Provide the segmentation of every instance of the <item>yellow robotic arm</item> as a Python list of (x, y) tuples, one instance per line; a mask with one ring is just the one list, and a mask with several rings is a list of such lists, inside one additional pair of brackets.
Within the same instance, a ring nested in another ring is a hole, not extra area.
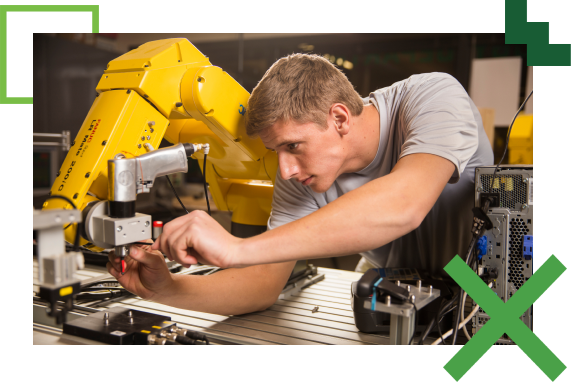
[[(232, 223), (249, 226), (265, 226), (269, 216), (277, 163), (276, 153), (266, 149), (260, 139), (250, 139), (246, 133), (244, 119), (249, 93), (219, 67), (212, 66), (207, 58), (186, 39), (167, 39), (146, 43), (109, 63), (96, 89), (98, 94), (60, 170), (50, 194), (66, 196), (81, 210), (94, 202), (108, 199), (108, 161), (120, 155), (126, 158), (138, 157), (146, 152), (145, 143), (157, 148), (164, 137), (171, 143), (208, 143), (210, 147), (206, 174), (212, 196), (218, 209), (232, 211)], [(44, 205), (44, 209), (71, 208), (66, 201), (51, 198)], [(68, 226), (65, 233), (67, 241), (73, 242), (76, 226)], [(193, 155), (202, 164), (203, 152)]]

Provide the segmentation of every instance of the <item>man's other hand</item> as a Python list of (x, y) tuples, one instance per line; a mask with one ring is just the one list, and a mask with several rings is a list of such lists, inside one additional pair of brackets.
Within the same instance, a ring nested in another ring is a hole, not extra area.
[(144, 299), (152, 300), (156, 295), (164, 293), (172, 288), (173, 280), (172, 276), (168, 269), (163, 256), (160, 252), (151, 250), (151, 243), (142, 246), (134, 245), (131, 246), (129, 255), (125, 257), (125, 261), (126, 265), (125, 274), (121, 275), (121, 267), (120, 258), (115, 255), (114, 251), (109, 252), (109, 261), (106, 266), (110, 274), (117, 279), (120, 284), (126, 289)]
[(204, 211), (194, 211), (165, 224), (162, 233), (150, 249), (159, 250), (172, 260), (187, 267), (198, 263), (212, 265), (224, 268), (236, 267), (240, 265), (237, 259), (238, 247), (242, 240), (230, 234), (217, 222)]

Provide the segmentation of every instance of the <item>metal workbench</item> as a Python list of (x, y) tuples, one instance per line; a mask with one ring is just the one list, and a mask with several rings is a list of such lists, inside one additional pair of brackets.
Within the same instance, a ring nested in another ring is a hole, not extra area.
[[(80, 305), (74, 313), (68, 314), (68, 319), (87, 314), (92, 311), (121, 306), (168, 316), (181, 327), (205, 333), (213, 344), (289, 344), (304, 345), (327, 344), (389, 344), (389, 335), (366, 334), (359, 332), (354, 323), (350, 290), (351, 282), (360, 279), (361, 273), (338, 270), (319, 268), (318, 275), (323, 274), (325, 279), (277, 302), (265, 311), (235, 316), (225, 316), (180, 309), (144, 300), (137, 297), (126, 297), (105, 302), (99, 302)], [(61, 329), (55, 327), (54, 319), (46, 316), (42, 302), (34, 301), (34, 344), (64, 344), (93, 343), (95, 342), (61, 334)], [(89, 266), (79, 272), (78, 276), (82, 281), (109, 278), (107, 271), (101, 268)]]

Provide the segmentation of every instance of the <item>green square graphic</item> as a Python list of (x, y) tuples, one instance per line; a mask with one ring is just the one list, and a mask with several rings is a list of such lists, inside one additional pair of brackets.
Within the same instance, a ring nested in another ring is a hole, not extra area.
[(505, 0), (505, 40), (506, 44), (527, 44), (528, 51), (527, 66), (571, 66), (571, 44), (549, 44), (549, 22), (527, 22), (527, 0)]
[(7, 12), (92, 12), (92, 33), (99, 33), (99, 5), (0, 5), (0, 63), (4, 65), (0, 70), (0, 104), (33, 104), (33, 97), (7, 97)]

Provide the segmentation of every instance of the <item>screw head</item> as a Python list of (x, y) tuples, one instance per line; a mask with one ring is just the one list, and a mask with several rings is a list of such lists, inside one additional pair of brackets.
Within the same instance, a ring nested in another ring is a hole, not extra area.
[(145, 139), (144, 135), (143, 137), (142, 135), (141, 140), (144, 141)]
[(527, 208), (527, 204), (523, 204), (522, 206), (522, 210), (525, 210)]
[(524, 178), (523, 181), (523, 183), (528, 183), (528, 179), (526, 178)]
[(122, 230), (122, 226), (119, 226), (116, 228), (117, 232), (121, 232)]
[(149, 135), (146, 136), (147, 140), (150, 140), (151, 139)]
[(89, 178), (90, 176), (90, 172), (88, 172), (85, 174), (85, 178)]
[[(174, 105), (177, 107), (181, 107), (183, 105), (182, 102), (178, 102)], [(199, 81), (200, 83), (200, 80)]]
[(150, 224), (150, 222), (148, 221), (145, 222), (145, 227), (148, 227)]
[(130, 94), (131, 92), (130, 88), (128, 91), (127, 89), (127, 94)]
[(77, 199), (77, 198), (79, 194), (77, 192), (75, 195), (74, 193), (73, 199)]
[(58, 171), (56, 175), (57, 178), (61, 173), (61, 171)]
[(74, 146), (75, 142), (75, 140), (71, 142), (71, 146)]
[(154, 131), (154, 130), (151, 126), (150, 131), (152, 134)]
[(142, 146), (143, 145), (139, 144), (136, 146), (140, 149)]
[(479, 192), (483, 191), (483, 188), (482, 187), (478, 187), (477, 190)]
[(105, 146), (107, 142), (106, 140), (102, 142), (102, 145)]

